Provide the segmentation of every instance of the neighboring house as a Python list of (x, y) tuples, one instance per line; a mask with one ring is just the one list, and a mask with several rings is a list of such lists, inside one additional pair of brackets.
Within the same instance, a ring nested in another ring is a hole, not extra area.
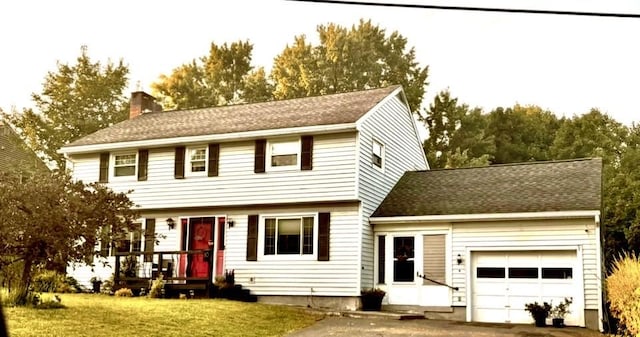
[(407, 172), (370, 218), (375, 234), (375, 284), (387, 291), (386, 303), (394, 307), (419, 306), (430, 316), (469, 321), (531, 323), (532, 319), (524, 309), (526, 303), (550, 301), (554, 304), (560, 303), (564, 297), (574, 298), (566, 323), (601, 330), (602, 306), (602, 238), (600, 222), (602, 161), (597, 159), (526, 163), (473, 168)]
[(41, 171), (48, 170), (47, 166), (44, 163), (20, 138), (16, 132), (9, 126), (0, 121), (0, 172), (17, 171), (23, 174), (28, 174), (35, 171)]
[[(361, 288), (374, 285), (373, 230), (367, 219), (406, 171), (428, 169), (418, 132), (401, 86), (385, 88), (323, 96), (250, 104), (180, 111), (154, 112), (153, 97), (141, 92), (133, 93), (130, 119), (77, 140), (62, 148), (75, 178), (86, 182), (101, 181), (116, 191), (134, 190), (129, 196), (139, 207), (141, 232), (160, 234), (159, 244), (155, 245), (152, 237), (133, 232), (112, 247), (103, 244), (104, 251), (156, 253), (139, 259), (138, 274), (152, 279), (159, 271), (186, 282), (222, 274), (227, 270), (235, 270), (235, 280), (263, 300), (353, 309), (358, 307)], [(81, 265), (70, 266), (69, 273), (87, 286), (91, 277), (106, 279), (114, 272), (97, 261), (94, 269)], [(212, 248), (212, 255), (187, 256), (180, 251)]]

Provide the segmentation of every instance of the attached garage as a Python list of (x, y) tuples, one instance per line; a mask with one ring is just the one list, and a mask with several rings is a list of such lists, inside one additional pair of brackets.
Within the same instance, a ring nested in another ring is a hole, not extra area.
[(480, 251), (472, 252), (471, 317), (473, 321), (484, 322), (513, 323), (531, 323), (531, 316), (523, 309), (527, 303), (550, 301), (554, 304), (560, 303), (566, 296), (576, 300), (571, 306), (572, 313), (565, 320), (566, 324), (580, 326), (584, 325), (582, 319), (583, 303), (579, 300), (583, 294), (582, 275), (582, 269), (577, 260), (577, 252), (569, 250), (559, 251)]
[[(602, 330), (602, 238), (600, 223), (602, 161), (598, 158), (565, 161), (538, 162), (471, 168), (408, 172), (404, 175), (370, 218), (374, 231), (374, 275), (379, 275), (373, 285), (387, 290), (386, 305), (404, 305), (414, 310), (424, 310), (428, 317), (483, 322), (534, 324), (532, 319), (524, 304), (550, 302), (555, 305), (571, 297), (570, 313), (565, 319), (565, 324)], [(412, 276), (406, 280), (393, 276), (393, 272), (400, 264), (396, 247), (390, 243), (404, 237), (410, 237), (415, 244), (415, 253), (412, 257)], [(434, 235), (441, 235), (440, 244), (433, 244), (429, 239)], [(439, 280), (426, 286), (425, 280)]]

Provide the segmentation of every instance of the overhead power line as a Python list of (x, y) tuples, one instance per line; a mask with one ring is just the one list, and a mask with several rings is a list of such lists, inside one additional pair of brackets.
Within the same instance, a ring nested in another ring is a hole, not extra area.
[(538, 14), (553, 15), (584, 16), (604, 17), (627, 18), (640, 18), (640, 14), (632, 13), (618, 13), (596, 12), (569, 11), (551, 10), (524, 9), (510, 8), (477, 7), (457, 6), (433, 5), (413, 4), (388, 3), (361, 1), (327, 0), (288, 0), (286, 1), (304, 2), (330, 4), (353, 5), (366, 6), (389, 7), (446, 10), (463, 11), (486, 12), (511, 13)]

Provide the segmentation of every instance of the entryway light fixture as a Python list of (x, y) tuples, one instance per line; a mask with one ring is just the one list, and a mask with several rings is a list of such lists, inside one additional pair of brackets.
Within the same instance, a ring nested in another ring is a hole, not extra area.
[(234, 220), (230, 219), (227, 219), (227, 223), (229, 227), (233, 227), (235, 223)]
[(167, 218), (166, 221), (167, 225), (170, 230), (175, 228), (176, 223), (175, 222), (172, 218)]
[(462, 256), (459, 254), (457, 254), (457, 258), (456, 261), (458, 265), (462, 264), (463, 260)]

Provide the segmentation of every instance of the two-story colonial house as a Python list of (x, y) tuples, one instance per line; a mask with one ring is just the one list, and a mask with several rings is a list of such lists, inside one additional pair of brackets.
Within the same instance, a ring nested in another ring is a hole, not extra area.
[[(312, 297), (315, 304), (356, 309), (361, 288), (373, 286), (373, 231), (368, 219), (405, 171), (428, 168), (415, 123), (400, 86), (323, 96), (192, 110), (156, 112), (152, 97), (142, 92), (133, 92), (130, 119), (72, 142), (62, 149), (75, 178), (86, 182), (99, 181), (120, 192), (131, 190), (130, 198), (138, 205), (141, 216), (140, 225), (143, 232), (160, 234), (159, 245), (134, 233), (118, 251), (174, 251), (212, 247), (214, 258), (197, 258), (187, 261), (179, 256), (166, 254), (161, 263), (172, 266), (174, 272), (189, 277), (205, 276), (211, 270), (215, 276), (234, 269), (236, 280), (262, 299), (283, 300), (304, 304)], [(106, 280), (113, 271), (111, 267), (101, 268), (97, 263), (93, 270), (85, 266), (71, 266), (70, 273), (86, 285), (94, 275)]]
[[(424, 312), (426, 316), (467, 321), (521, 323), (533, 322), (524, 308), (526, 303), (574, 299), (566, 323), (595, 329), (602, 328), (602, 233), (600, 226), (602, 160), (596, 159), (527, 163), (461, 169), (429, 170), (415, 123), (400, 86), (372, 90), (252, 104), (179, 111), (158, 112), (151, 96), (141, 92), (133, 93), (130, 119), (72, 142), (62, 149), (77, 180), (102, 182), (116, 191), (131, 191), (130, 198), (138, 205), (140, 229), (112, 246), (98, 247), (111, 254), (108, 267), (70, 266), (69, 272), (85, 285), (94, 276), (106, 279), (117, 270), (127, 270), (139, 279), (152, 279), (162, 272), (176, 287), (184, 284), (187, 289), (202, 281), (211, 283), (212, 277), (234, 269), (236, 282), (249, 289), (259, 300), (352, 310), (358, 308), (361, 289), (378, 287), (387, 291), (383, 303), (389, 308)], [(135, 266), (121, 258), (129, 254), (137, 258)]]

